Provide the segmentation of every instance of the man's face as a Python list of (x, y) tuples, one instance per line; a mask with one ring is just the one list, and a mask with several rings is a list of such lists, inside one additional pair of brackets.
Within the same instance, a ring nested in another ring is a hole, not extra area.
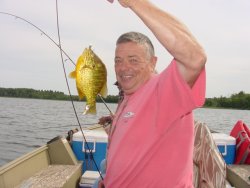
[(127, 43), (122, 43), (117, 45), (115, 53), (115, 69), (117, 80), (125, 94), (132, 94), (147, 81), (151, 76), (154, 69), (155, 62), (147, 56), (145, 48), (141, 45), (137, 44), (133, 42), (125, 42)]

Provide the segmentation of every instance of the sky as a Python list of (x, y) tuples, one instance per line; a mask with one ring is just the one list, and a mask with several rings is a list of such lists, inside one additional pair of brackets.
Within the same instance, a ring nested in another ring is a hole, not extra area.
[[(243, 91), (250, 94), (250, 0), (152, 0), (153, 3), (175, 16), (185, 24), (204, 48), (207, 55), (206, 74), (207, 72), (207, 87), (206, 98), (224, 96), (229, 97), (233, 94)], [(147, 35), (153, 41), (158, 59), (156, 68), (158, 72), (163, 71), (173, 57), (165, 50), (150, 31), (134, 13), (130, 9), (121, 7), (117, 0), (112, 4), (105, 0), (58, 0), (58, 7), (59, 29), (62, 47), (72, 60), (76, 61), (84, 49), (91, 44), (95, 52), (102, 60), (106, 66), (108, 73), (108, 94), (115, 95), (119, 92), (113, 84), (116, 80), (114, 70), (114, 52), (116, 39), (123, 33), (130, 31), (138, 31)], [(68, 95), (66, 77), (72, 94), (77, 94), (74, 80), (64, 76), (64, 71), (61, 60), (60, 52), (59, 48), (38, 30), (34, 27), (21, 20), (5, 14), (0, 14), (0, 87), (11, 88), (30, 88), (42, 90), (46, 90), (61, 91)], [(58, 44), (56, 13), (56, 0), (0, 0), (0, 12), (5, 12), (19, 16), (29, 21), (41, 29)], [(66, 76), (75, 69), (74, 64), (69, 61), (64, 61)]]

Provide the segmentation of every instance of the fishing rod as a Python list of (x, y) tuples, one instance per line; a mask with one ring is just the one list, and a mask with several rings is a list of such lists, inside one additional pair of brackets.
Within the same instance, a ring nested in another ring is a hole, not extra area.
[[(58, 39), (59, 43), (58, 46), (60, 50), (61, 63), (62, 63), (64, 74), (68, 90), (70, 98), (75, 115), (80, 129), (84, 140), (86, 145), (86, 147), (90, 154), (91, 159), (92, 159), (97, 170), (102, 180), (103, 180), (103, 176), (102, 175), (94, 158), (94, 156), (92, 150), (89, 145), (85, 136), (78, 116), (76, 110), (71, 93), (69, 85), (68, 80), (64, 63), (63, 55), (62, 54), (61, 41), (59, 25), (59, 17), (58, 8), (58, 4), (57, 0), (56, 1), (56, 9), (57, 25), (57, 29)], [(85, 160), (85, 162), (87, 166), (87, 162)], [(86, 151), (85, 154), (86, 156)]]
[(26, 19), (21, 17), (14, 14), (9, 13), (5, 12), (1, 12), (0, 10), (0, 14), (2, 14), (10, 16), (16, 18), (14, 19), (19, 19), (27, 23), (32, 26), (38, 30), (44, 35), (59, 48), (62, 52), (68, 59), (66, 60), (71, 60), (69, 61), (75, 65), (74, 61), (70, 58), (68, 54), (60, 47), (61, 46), (54, 41), (56, 40), (54, 40), (45, 32), (40, 28), (31, 22)]
[[(32, 26), (38, 30), (44, 35), (59, 48), (68, 59), (64, 60), (66, 61), (69, 60), (70, 62), (76, 66), (76, 64), (74, 62), (66, 52), (61, 48), (60, 44), (57, 44), (54, 39), (51, 38), (47, 33), (37, 26), (30, 21), (24, 18), (11, 13), (5, 12), (0, 11), (0, 14), (2, 14), (13, 17), (16, 19), (19, 19), (27, 23)], [(106, 104), (102, 96), (100, 94), (99, 96), (103, 102), (110, 113), (112, 114), (111, 110), (109, 108)]]
[[(59, 48), (60, 52), (61, 60), (64, 72), (64, 74), (68, 90), (70, 98), (73, 108), (77, 121), (83, 136), (86, 146), (86, 147), (90, 152), (91, 157), (93, 160), (95, 166), (99, 173), (101, 178), (103, 179), (103, 178), (97, 165), (95, 160), (94, 159), (93, 153), (89, 146), (86, 138), (83, 132), (83, 130), (77, 114), (75, 106), (73, 100), (69, 85), (68, 81), (65, 67), (64, 62), (68, 60), (73, 64), (76, 66), (76, 65), (74, 62), (66, 52), (62, 49), (60, 36), (59, 27), (58, 9), (58, 5), (57, 0), (56, 1), (56, 5), (57, 23), (57, 30), (59, 43), (56, 43), (54, 39), (53, 39), (44, 31), (41, 28), (34, 24), (30, 21), (24, 18), (11, 13), (5, 12), (0, 11), (0, 14), (2, 14), (13, 17), (16, 19), (19, 19), (27, 23), (36, 29), (41, 32), (41, 34), (46, 36), (51, 42)], [(99, 96), (106, 107), (110, 113), (111, 115), (112, 113), (110, 109), (105, 102), (102, 96), (100, 94)], [(62, 53), (63, 54), (69, 59), (64, 60)]]
[[(27, 23), (38, 30), (49, 39), (52, 43), (56, 45), (68, 59), (64, 60), (66, 61), (69, 60), (70, 62), (76, 66), (76, 64), (74, 62), (66, 52), (62, 49), (60, 45), (55, 42), (55, 40), (50, 37), (47, 33), (37, 26), (30, 21), (24, 18), (11, 13), (5, 12), (0, 11), (0, 14), (2, 14), (13, 17), (16, 19), (19, 19)], [(106, 104), (102, 96), (100, 94), (99, 96), (104, 104), (105, 104), (106, 107), (110, 113), (111, 114), (113, 114), (110, 109)]]
[[(76, 64), (74, 62), (66, 52), (62, 49), (60, 45), (56, 43), (54, 39), (53, 39), (44, 31), (39, 27), (38, 26), (34, 24), (30, 21), (24, 18), (17, 15), (11, 13), (5, 12), (0, 11), (0, 14), (2, 14), (13, 17), (16, 19), (19, 19), (27, 23), (33, 27), (41, 32), (41, 34), (45, 35), (51, 42), (57, 46), (68, 59), (64, 60), (66, 61), (69, 60), (70, 62), (76, 66)], [(98, 95), (101, 99), (105, 106), (108, 110), (111, 113), (109, 114), (113, 114), (110, 109), (107, 105), (105, 101), (101, 95)]]

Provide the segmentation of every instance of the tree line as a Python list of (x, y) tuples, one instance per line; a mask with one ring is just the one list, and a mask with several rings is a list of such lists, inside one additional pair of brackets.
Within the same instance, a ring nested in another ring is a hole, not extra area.
[[(77, 95), (72, 95), (70, 98), (70, 95), (67, 95), (62, 92), (55, 91), (49, 90), (39, 90), (23, 88), (4, 88), (0, 87), (0, 97), (8, 97), (25, 98), (42, 99), (61, 100), (71, 100), (78, 101), (79, 99)], [(118, 101), (118, 96), (110, 95), (108, 95), (107, 98), (103, 99), (108, 103), (117, 103)], [(97, 98), (97, 102), (101, 102), (101, 100), (98, 96)], [(83, 102), (85, 100), (84, 98)]]
[(233, 94), (229, 97), (223, 97), (223, 96), (216, 98), (217, 97), (211, 98), (207, 98), (205, 103), (204, 107), (208, 107), (223, 108), (241, 109), (246, 110), (250, 110), (250, 94), (248, 94), (242, 91), (238, 92), (240, 93)]
[[(75, 101), (79, 100), (78, 96), (74, 95), (70, 97), (70, 96), (65, 94), (62, 92), (55, 91), (49, 90), (39, 90), (23, 88), (1, 88), (0, 86), (0, 97), (13, 97), (28, 98), (41, 99), (62, 100), (71, 100), (71, 98)], [(219, 108), (243, 109), (250, 110), (250, 94), (248, 94), (242, 91), (238, 92), (240, 93), (233, 94), (229, 97), (223, 97), (225, 96), (210, 98), (206, 98), (205, 102), (204, 107)], [(117, 103), (118, 101), (118, 95), (108, 95), (106, 99), (105, 97), (105, 102), (110, 103)], [(97, 97), (97, 102), (101, 102), (101, 98)]]

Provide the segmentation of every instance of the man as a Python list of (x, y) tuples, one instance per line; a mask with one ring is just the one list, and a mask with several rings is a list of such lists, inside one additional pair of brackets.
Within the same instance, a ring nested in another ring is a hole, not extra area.
[(193, 187), (192, 183), (193, 169), (193, 123), (192, 110), (202, 105), (204, 101), (205, 91), (205, 68), (206, 56), (202, 48), (199, 44), (182, 23), (168, 13), (158, 8), (147, 0), (120, 0), (119, 3), (124, 7), (130, 8), (145, 24), (153, 33), (159, 41), (174, 58), (168, 67), (160, 74), (154, 74), (155, 65), (157, 60), (154, 54), (153, 46), (149, 39), (143, 34), (135, 32), (126, 33), (119, 37), (116, 44), (115, 57), (115, 69), (117, 80), (122, 88), (124, 93), (124, 98), (120, 106), (115, 115), (111, 132), (107, 158), (107, 169), (104, 181), (100, 181), (99, 187), (114, 188), (122, 187), (135, 188), (143, 187), (156, 188)]

